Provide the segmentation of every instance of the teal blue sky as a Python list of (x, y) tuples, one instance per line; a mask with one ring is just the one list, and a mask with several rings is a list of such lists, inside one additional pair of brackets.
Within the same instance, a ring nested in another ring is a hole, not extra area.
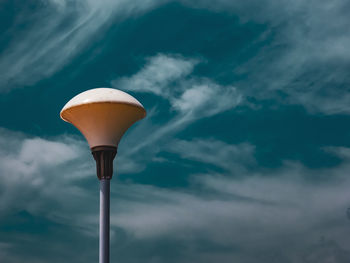
[(69, 99), (85, 90), (101, 87), (116, 88), (132, 94), (146, 107), (148, 117), (133, 126), (125, 135), (119, 146), (111, 188), (111, 262), (140, 262), (163, 263), (180, 262), (305, 263), (350, 262), (350, 222), (346, 212), (350, 205), (350, 74), (350, 37), (349, 2), (342, 0), (326, 1), (220, 0), (216, 1), (94, 0), (41, 0), (35, 1), (0, 1), (0, 262), (8, 263), (27, 262), (98, 262), (98, 182), (95, 172), (95, 164), (85, 140), (75, 128), (59, 118), (59, 111)]

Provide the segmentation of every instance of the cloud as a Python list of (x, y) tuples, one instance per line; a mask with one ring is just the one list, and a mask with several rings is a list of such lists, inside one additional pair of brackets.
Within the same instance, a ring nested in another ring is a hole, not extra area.
[[(115, 20), (120, 20), (132, 15), (137, 15), (163, 2), (151, 1), (145, 1), (105, 0), (101, 1), (87, 0), (72, 1), (64, 0), (52, 0), (36, 5), (35, 11), (31, 10), (20, 9), (15, 18), (15, 22), (7, 32), (7, 37), (11, 37), (9, 44), (3, 51), (0, 57), (0, 71), (2, 72), (0, 80), (1, 91), (9, 90), (15, 87), (20, 87), (32, 85), (41, 80), (49, 77), (71, 61), (75, 56), (84, 50), (95, 39), (102, 35), (106, 28)], [(18, 30), (17, 26), (25, 23), (27, 30)], [(23, 11), (26, 15), (22, 16)], [(21, 20), (25, 17), (26, 21)], [(12, 32), (16, 32), (15, 36)]]
[(247, 143), (243, 143), (235, 145), (231, 145), (221, 141), (213, 139), (195, 139), (191, 141), (179, 140), (175, 139), (168, 145), (167, 150), (177, 154), (186, 160), (194, 160), (207, 165), (209, 164), (220, 168), (226, 173), (241, 175), (246, 172), (246, 168), (250, 166), (256, 165), (256, 161), (254, 157), (255, 147), (252, 145)]
[(176, 110), (177, 114), (169, 120), (166, 124), (161, 125), (153, 125), (152, 115), (148, 115), (148, 120), (144, 121), (144, 125), (138, 128), (143, 131), (144, 134), (148, 134), (147, 138), (133, 147), (128, 153), (134, 153), (157, 142), (159, 151), (161, 147), (168, 140), (178, 132), (189, 126), (197, 120), (210, 117), (236, 107), (241, 102), (242, 98), (235, 88), (230, 86), (226, 87), (223, 87), (209, 81), (206, 82), (199, 84), (200, 83), (195, 84), (183, 92), (180, 97), (174, 97), (170, 98), (170, 102), (172, 105), (172, 109)]
[[(116, 178), (112, 179), (111, 198), (111, 217), (112, 245), (122, 242), (140, 246), (147, 244), (151, 246), (173, 240), (175, 250), (181, 243), (187, 247), (179, 257), (182, 262), (193, 262), (193, 258), (200, 259), (204, 262), (215, 262), (220, 259), (224, 262), (231, 262), (235, 259), (245, 262), (256, 262), (276, 260), (286, 262), (324, 262), (329, 258), (336, 258), (337, 262), (347, 262), (350, 253), (344, 248), (349, 241), (347, 231), (349, 222), (346, 216), (346, 211), (350, 204), (348, 190), (350, 186), (350, 180), (347, 175), (350, 167), (349, 149), (344, 147), (326, 147), (326, 151), (342, 159), (341, 164), (333, 168), (309, 169), (298, 163), (285, 161), (282, 167), (271, 170), (252, 170), (250, 166), (255, 166), (254, 146), (246, 143), (231, 145), (218, 140), (201, 138), (189, 141), (183, 140), (169, 141), (164, 149), (177, 154), (182, 158), (199, 162), (206, 166), (213, 165), (223, 170), (214, 172), (210, 171), (203, 174), (192, 174), (189, 187), (183, 188), (171, 189), (120, 181)], [(1, 192), (0, 210), (3, 217), (17, 211), (27, 211), (35, 218), (40, 217), (75, 230), (76, 238), (96, 239), (97, 235), (98, 215), (98, 189), (89, 187), (85, 182), (97, 185), (94, 163), (85, 143), (71, 137), (40, 138), (1, 129), (0, 150), (0, 162)], [(142, 256), (146, 261), (151, 260), (149, 255), (142, 255), (142, 250), (138, 250), (134, 253), (128, 253), (125, 260), (133, 261), (133, 257)], [(12, 246), (0, 244), (0, 254), (11, 258)], [(162, 263), (167, 258), (163, 255), (158, 258)], [(124, 234), (126, 240), (120, 241)]]
[[(326, 149), (344, 159), (343, 163), (337, 167), (324, 169), (309, 169), (298, 163), (286, 161), (283, 166), (277, 169), (249, 173), (249, 169), (244, 170), (246, 176), (242, 177), (223, 176), (219, 174), (207, 174), (193, 175), (193, 186), (183, 190), (179, 189), (175, 190), (164, 189), (152, 186), (134, 185), (119, 185), (117, 192), (130, 198), (123, 207), (116, 210), (121, 211), (121, 215), (115, 217), (115, 224), (125, 227), (138, 236), (144, 238), (167, 234), (188, 235), (187, 228), (195, 230), (203, 228), (220, 219), (226, 224), (230, 224), (239, 231), (241, 225), (248, 224), (252, 226), (251, 233), (257, 228), (264, 230), (264, 234), (287, 231), (315, 231), (309, 241), (319, 239), (318, 227), (330, 227), (323, 230), (322, 235), (333, 235), (333, 224), (327, 226), (328, 222), (336, 220), (340, 227), (347, 227), (346, 210), (349, 204), (349, 195), (347, 190), (350, 183), (347, 174), (350, 164), (349, 154), (344, 156), (344, 152), (349, 153), (349, 149), (341, 147), (332, 147)], [(200, 161), (204, 164), (211, 164), (223, 168), (232, 173), (233, 168), (241, 165), (247, 167), (255, 163), (253, 146), (247, 144), (231, 145), (215, 140), (205, 140), (184, 141), (176, 140), (169, 149), (179, 154), (184, 158)], [(214, 238), (217, 234), (220, 242), (226, 240), (225, 234), (206, 232), (207, 238)], [(284, 229), (286, 224), (298, 229)], [(223, 226), (221, 231), (226, 231), (228, 226)], [(230, 233), (231, 239), (235, 237), (234, 233)], [(341, 239), (348, 239), (344, 234)], [(212, 231), (218, 231), (217, 226)], [(148, 202), (144, 203), (145, 198)]]
[[(66, 202), (67, 192), (71, 192), (72, 196), (84, 194), (84, 190), (69, 184), (75, 181), (92, 175), (94, 171), (93, 162), (86, 162), (89, 151), (83, 147), (83, 143), (73, 138), (65, 136), (61, 136), (51, 139), (45, 139), (36, 137), (32, 137), (1, 128), (0, 153), (0, 164), (1, 188), (0, 210), (3, 215), (19, 210), (25, 210), (38, 213), (42, 212), (43, 207), (47, 208), (47, 203), (63, 200)], [(47, 213), (49, 214), (55, 210), (48, 209)]]
[[(208, 9), (237, 15), (242, 23), (252, 22), (266, 25), (266, 29), (254, 45), (259, 49), (256, 55), (234, 68), (226, 69), (239, 76), (247, 76), (235, 83), (246, 96), (252, 96), (261, 100), (274, 98), (281, 103), (302, 104), (310, 113), (339, 114), (349, 114), (349, 97), (346, 87), (350, 85), (350, 80), (347, 73), (350, 60), (347, 49), (350, 43), (349, 30), (349, 23), (346, 12), (349, 8), (346, 2), (339, 0), (330, 2), (324, 1), (254, 1), (242, 2), (221, 0), (214, 3), (204, 0), (195, 3), (188, 1), (179, 1), (191, 7)], [(73, 2), (62, 0), (52, 0), (36, 7), (35, 11), (21, 10), (15, 18), (13, 25), (5, 34), (10, 41), (0, 56), (0, 69), (3, 73), (0, 78), (1, 92), (17, 87), (32, 85), (41, 80), (49, 77), (66, 65), (95, 39), (102, 35), (112, 22), (145, 12), (168, 1), (117, 1), (105, 0), (101, 1), (81, 0)], [(196, 64), (201, 62), (197, 59), (188, 59), (178, 56), (161, 54), (148, 60), (148, 66), (132, 77), (124, 77), (111, 83), (117, 88), (122, 86), (134, 91), (147, 91), (166, 97), (173, 97), (171, 84), (188, 75)], [(28, 30), (18, 31), (17, 26), (23, 24), (22, 17), (27, 17), (26, 23)], [(21, 16), (22, 12), (30, 16)], [(21, 32), (14, 36), (13, 32)], [(252, 13), (251, 10), (260, 10)]]
[[(323, 1), (299, 2), (292, 9), (286, 9), (287, 17), (293, 16), (293, 23), (281, 22), (276, 41), (268, 52), (262, 52), (248, 67), (260, 61), (258, 67), (253, 67), (254, 72), (252, 81), (263, 84), (263, 89), (256, 87), (256, 90), (261, 90), (261, 96), (266, 97), (272, 96), (269, 93), (275, 90), (283, 92), (287, 95), (286, 102), (293, 104), (301, 104), (312, 113), (339, 114), (350, 113), (349, 103), (350, 99), (346, 88), (350, 83), (347, 71), (350, 60), (348, 53), (344, 48), (350, 44), (349, 29), (349, 23), (345, 10), (350, 8), (342, 1), (334, 1), (330, 3)], [(277, 45), (282, 45), (287, 48), (278, 48)]]
[[(265, 30), (254, 43), (249, 43), (249, 46), (255, 46), (258, 50), (253, 51), (255, 55), (233, 68), (227, 68), (228, 74), (238, 76), (237, 81), (234, 85), (240, 87), (240, 96), (255, 97), (259, 101), (272, 99), (282, 104), (296, 104), (303, 105), (307, 111), (313, 114), (317, 113), (328, 114), (350, 114), (350, 97), (347, 91), (350, 81), (348, 70), (350, 63), (350, 58), (347, 48), (350, 43), (349, 31), (350, 25), (348, 17), (349, 6), (346, 1), (340, 0), (330, 2), (326, 1), (304, 1), (300, 0), (294, 1), (260, 1), (256, 0), (244, 2), (222, 0), (214, 2), (203, 0), (201, 1), (179, 1), (189, 7), (210, 9), (219, 12), (231, 13), (239, 17), (242, 24), (246, 23), (261, 24), (265, 25)], [(157, 94), (162, 90), (168, 97), (168, 90), (159, 87), (163, 86), (146, 81), (141, 83), (153, 84), (153, 93)], [(184, 67), (184, 75), (190, 71), (191, 67)], [(175, 76), (175, 71), (171, 68), (166, 76), (170, 76), (173, 71)], [(161, 67), (154, 71), (164, 72)], [(138, 79), (135, 75), (135, 85)], [(137, 75), (142, 79), (143, 75)], [(185, 89), (186, 84), (181, 87)], [(163, 63), (165, 68), (167, 63)]]
[[(225, 262), (231, 262), (235, 259), (245, 262), (268, 262), (272, 260), (287, 262), (326, 262), (330, 258), (335, 258), (337, 262), (348, 262), (350, 254), (345, 248), (350, 239), (346, 233), (350, 223), (346, 217), (346, 210), (349, 205), (349, 196), (348, 191), (350, 183), (347, 173), (350, 164), (349, 159), (345, 159), (342, 165), (334, 168), (311, 170), (297, 163), (286, 162), (284, 166), (275, 170), (256, 173), (240, 178), (209, 174), (193, 175), (193, 184), (190, 188), (173, 190), (143, 185), (118, 185), (119, 200), (122, 199), (111, 220), (112, 226), (124, 229), (141, 241), (147, 242), (164, 239), (170, 237), (178, 242), (190, 247), (197, 243), (197, 248), (183, 252), (182, 262), (187, 262), (193, 257), (211, 262), (221, 259)], [(328, 179), (315, 182), (311, 178), (321, 175)], [(219, 248), (226, 248), (221, 253)], [(204, 246), (209, 242), (210, 246)]]
[[(93, 211), (94, 215), (96, 211), (89, 206), (81, 205), (81, 202), (95, 204), (98, 208), (98, 181), (96, 175), (95, 163), (87, 143), (73, 136), (62, 135), (49, 138), (44, 138), (32, 136), (19, 132), (12, 131), (4, 128), (0, 128), (0, 212), (2, 217), (22, 211), (26, 211), (34, 216), (39, 216), (64, 225), (78, 227), (79, 231), (89, 235), (95, 235), (98, 222), (98, 215), (94, 216), (92, 222), (83, 227), (79, 221), (79, 216), (89, 217)], [(137, 159), (130, 158), (133, 162), (118, 154), (117, 174), (124, 171), (133, 172), (144, 169), (144, 164), (140, 164)], [(85, 187), (81, 187), (81, 182), (89, 182), (96, 186), (92, 193)]]
[(8, 259), (10, 257), (7, 254), (7, 250), (11, 248), (11, 244), (6, 242), (0, 242), (0, 256), (2, 259), (6, 259), (4, 258)]
[[(185, 58), (179, 55), (159, 54), (155, 56), (147, 59), (143, 68), (135, 74), (129, 77), (124, 77), (113, 80), (110, 84), (115, 88), (129, 91), (149, 93), (155, 96), (160, 100), (167, 100), (170, 106), (167, 112), (173, 115), (166, 124), (156, 125), (153, 119), (157, 117), (157, 112), (156, 108), (151, 111), (146, 120), (143, 120), (139, 127), (130, 135), (136, 143), (132, 146), (128, 148), (126, 155), (130, 155), (145, 149), (151, 151), (143, 156), (153, 156), (159, 152), (166, 141), (172, 136), (190, 125), (197, 120), (216, 115), (236, 107), (243, 101), (243, 96), (239, 93), (235, 87), (220, 85), (207, 78), (199, 77), (193, 75), (194, 68), (199, 63), (199, 59)], [(141, 142), (137, 138), (143, 134), (148, 134), (147, 138)], [(153, 148), (148, 146), (152, 145), (157, 142), (158, 147)]]
[(180, 112), (185, 115), (191, 115), (196, 119), (198, 115), (202, 118), (212, 116), (230, 109), (235, 107), (240, 104), (242, 100), (242, 96), (235, 87), (229, 86), (224, 87), (212, 82), (211, 80), (203, 79), (199, 81), (191, 81), (185, 85), (190, 87), (184, 91), (180, 97), (171, 99), (172, 107)]
[(125, 77), (112, 81), (111, 84), (116, 88), (120, 87), (130, 91), (141, 92), (149, 92), (166, 98), (170, 96), (171, 90), (170, 84), (189, 75), (193, 70), (194, 66), (199, 62), (195, 59), (187, 59), (180, 56), (176, 56), (161, 54), (158, 55), (147, 59), (147, 65), (134, 75), (130, 77)]
[(198, 59), (185, 58), (179, 55), (170, 55), (160, 54), (147, 59), (146, 65), (138, 72), (130, 77), (124, 77), (110, 81), (113, 87), (129, 91), (149, 93), (167, 99), (173, 108), (183, 115), (191, 116), (193, 119), (211, 116), (224, 111), (235, 107), (242, 101), (242, 97), (235, 87), (229, 86), (222, 86), (207, 78), (191, 76), (195, 66), (199, 63)]
[(347, 1), (340, 0), (332, 1), (304, 1), (300, 0), (294, 1), (263, 1), (255, 0), (242, 2), (222, 0), (213, 2), (204, 0), (195, 2), (187, 1), (181, 1), (187, 5), (197, 8), (204, 8), (221, 12), (230, 13), (238, 16), (242, 24), (247, 23), (264, 25), (265, 29), (257, 40), (248, 46), (255, 46), (254, 56), (233, 68), (227, 69), (242, 79), (234, 84), (239, 86), (246, 96), (251, 96), (260, 100), (273, 99), (283, 104), (296, 104), (303, 105), (309, 113), (336, 114), (350, 114), (350, 97), (348, 93), (350, 82), (348, 71), (350, 63), (350, 57), (347, 48), (350, 44), (350, 22), (348, 18), (348, 14), (350, 7)]

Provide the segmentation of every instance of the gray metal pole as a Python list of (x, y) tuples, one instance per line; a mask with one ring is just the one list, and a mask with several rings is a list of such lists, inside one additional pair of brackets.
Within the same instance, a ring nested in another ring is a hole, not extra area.
[(113, 146), (98, 146), (91, 148), (92, 154), (96, 162), (97, 176), (100, 182), (100, 213), (99, 246), (99, 263), (109, 263), (110, 259), (109, 247), (110, 235), (110, 179), (112, 179), (113, 173), (113, 160), (117, 152), (117, 148)]
[(109, 251), (110, 231), (109, 233), (110, 227), (110, 180), (108, 179), (101, 179), (100, 182), (100, 213), (99, 246), (99, 263), (109, 263)]

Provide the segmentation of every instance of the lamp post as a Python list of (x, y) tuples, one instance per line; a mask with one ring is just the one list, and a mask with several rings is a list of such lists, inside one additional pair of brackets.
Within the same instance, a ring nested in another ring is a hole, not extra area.
[(142, 104), (129, 94), (119, 90), (107, 88), (98, 88), (85, 91), (72, 98), (62, 109), (60, 115), (63, 120), (72, 124), (82, 133), (88, 142), (93, 156), (96, 162), (97, 176), (100, 182), (100, 213), (99, 246), (99, 263), (109, 263), (109, 250), (110, 208), (110, 183), (113, 173), (113, 160), (117, 152), (118, 145), (121, 138), (126, 131), (132, 124), (146, 116), (146, 112)]

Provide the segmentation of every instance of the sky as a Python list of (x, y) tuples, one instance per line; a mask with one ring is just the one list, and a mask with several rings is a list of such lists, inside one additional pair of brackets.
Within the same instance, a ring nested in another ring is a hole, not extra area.
[(111, 185), (111, 262), (187, 263), (191, 262), (216, 263), (346, 263), (350, 262), (350, 191), (350, 51), (350, 3), (345, 0), (262, 0), (173, 1), (169, 0), (18, 0), (10, 1), (2, 0), (0, 7), (0, 261), (6, 263), (78, 262), (90, 263), (98, 261), (99, 187), (89, 146), (77, 129), (60, 119), (59, 112), (67, 101), (79, 93), (92, 88), (105, 87), (119, 89), (132, 95), (142, 103), (147, 111), (147, 117), (130, 128), (119, 145)]

